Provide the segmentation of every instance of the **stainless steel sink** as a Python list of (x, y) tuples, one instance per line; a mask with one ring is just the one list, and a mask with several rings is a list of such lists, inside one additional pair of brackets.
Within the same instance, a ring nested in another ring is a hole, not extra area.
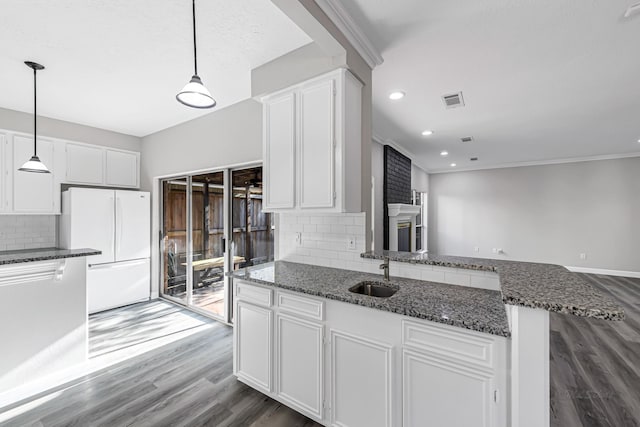
[(393, 295), (398, 291), (399, 287), (390, 283), (381, 282), (373, 281), (362, 281), (353, 286), (349, 290), (350, 292), (364, 295), (382, 298), (387, 298)]

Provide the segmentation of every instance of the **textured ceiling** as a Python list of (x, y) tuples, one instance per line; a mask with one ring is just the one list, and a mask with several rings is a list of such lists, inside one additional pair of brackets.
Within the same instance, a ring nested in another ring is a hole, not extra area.
[[(32, 74), (22, 61), (30, 60), (42, 63), (47, 69), (38, 74), (39, 114), (50, 117), (107, 129), (138, 136), (143, 136), (216, 110), (196, 110), (178, 104), (174, 95), (187, 83), (193, 72), (191, 0), (1, 0), (0, 7), (0, 107), (32, 113)], [(217, 110), (250, 97), (250, 70), (310, 42), (310, 38), (268, 0), (200, 0), (196, 3), (199, 75), (218, 103)]]
[[(421, 165), (435, 171), (449, 170), (451, 161), (457, 163), (457, 168), (480, 168), (522, 162), (535, 162), (569, 158), (640, 153), (640, 19), (640, 15), (625, 20), (622, 15), (633, 0), (482, 0), (396, 0), (344, 0), (343, 4), (380, 51), (386, 61), (373, 72), (374, 131), (382, 140), (391, 139), (414, 154)], [(446, 111), (440, 96), (463, 90), (466, 107)], [(406, 91), (406, 97), (399, 101), (389, 101), (388, 94), (395, 90)], [(471, 143), (461, 143), (458, 138), (469, 135), (476, 139)], [(436, 132), (430, 138), (419, 135), (426, 128)], [(445, 149), (451, 154), (445, 159), (438, 154)], [(480, 158), (475, 163), (468, 159), (475, 156)]]

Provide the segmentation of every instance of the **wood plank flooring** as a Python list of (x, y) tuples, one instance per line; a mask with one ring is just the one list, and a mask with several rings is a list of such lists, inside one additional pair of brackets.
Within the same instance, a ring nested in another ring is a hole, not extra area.
[(550, 317), (550, 337), (551, 425), (555, 427), (597, 427), (601, 426), (622, 427), (640, 427), (640, 279), (582, 274), (581, 276), (602, 292), (617, 300), (625, 308), (626, 320), (619, 322), (611, 322), (552, 313)]
[(291, 426), (310, 427), (318, 424), (241, 383), (232, 374), (232, 328), (164, 301), (152, 301), (90, 316), (90, 357), (92, 363), (110, 365), (81, 379), (23, 402), (0, 409), (0, 426), (155, 426)]
[[(254, 426), (258, 427), (287, 426), (317, 426), (320, 425), (239, 382), (232, 376), (232, 329), (227, 326), (163, 301), (154, 301), (94, 315), (90, 320), (90, 357), (95, 371), (80, 379), (25, 401), (0, 409), (0, 426)], [(555, 427), (640, 426), (640, 279), (587, 275), (582, 275), (596, 287), (619, 301), (626, 309), (627, 319), (622, 322), (609, 322), (551, 313), (550, 325), (551, 425)]]

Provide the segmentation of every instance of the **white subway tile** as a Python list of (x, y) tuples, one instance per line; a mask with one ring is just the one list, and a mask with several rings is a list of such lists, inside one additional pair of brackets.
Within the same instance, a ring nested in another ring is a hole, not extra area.
[(427, 270), (422, 270), (421, 275), (421, 279), (427, 281), (440, 282), (444, 282), (445, 278), (445, 274), (443, 271)]
[(458, 285), (469, 286), (471, 282), (471, 276), (468, 274), (463, 274), (455, 272), (445, 272), (445, 280), (444, 278), (445, 283), (453, 284)]

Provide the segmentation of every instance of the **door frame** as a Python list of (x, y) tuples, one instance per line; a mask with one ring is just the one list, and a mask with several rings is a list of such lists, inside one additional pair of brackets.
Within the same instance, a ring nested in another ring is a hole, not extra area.
[[(264, 167), (261, 161), (258, 161), (208, 169), (178, 173), (154, 178), (154, 187), (157, 192), (156, 201), (153, 205), (154, 210), (157, 209), (157, 240), (154, 246), (158, 251), (157, 256), (157, 266), (156, 271), (158, 275), (157, 285), (158, 297), (179, 305), (200, 314), (226, 324), (232, 325), (233, 283), (232, 278), (227, 275), (232, 266), (233, 245), (232, 226), (232, 194), (233, 188), (231, 180), (231, 172), (256, 167)], [(192, 214), (192, 205), (191, 192), (193, 176), (218, 172), (223, 172), (224, 191), (223, 196), (223, 234), (225, 242), (224, 259), (224, 279), (225, 293), (224, 316), (219, 316), (197, 307), (192, 304), (193, 275), (192, 266), (193, 245)], [(187, 264), (186, 268), (187, 278), (187, 295), (186, 302), (174, 297), (164, 294), (163, 284), (164, 260), (162, 244), (164, 225), (164, 212), (163, 205), (164, 193), (162, 187), (162, 182), (173, 179), (187, 179), (186, 207), (187, 223)]]

